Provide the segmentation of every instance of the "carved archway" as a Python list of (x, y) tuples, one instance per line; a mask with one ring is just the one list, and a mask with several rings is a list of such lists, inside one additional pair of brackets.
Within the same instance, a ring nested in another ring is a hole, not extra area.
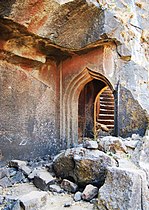
[(65, 91), (63, 99), (62, 110), (62, 117), (63, 119), (61, 129), (61, 136), (67, 143), (67, 148), (72, 147), (78, 144), (78, 102), (80, 93), (86, 84), (95, 79), (96, 80), (102, 81), (105, 85), (105, 86), (109, 86), (112, 91), (114, 91), (112, 84), (109, 81), (105, 76), (97, 72), (95, 72), (87, 68), (84, 69), (84, 70), (73, 79), (71, 81), (68, 85)]

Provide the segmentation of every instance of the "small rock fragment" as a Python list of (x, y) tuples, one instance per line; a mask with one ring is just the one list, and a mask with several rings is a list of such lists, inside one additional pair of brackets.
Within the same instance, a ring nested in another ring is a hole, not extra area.
[(88, 140), (83, 143), (83, 147), (89, 149), (98, 149), (98, 145), (97, 141), (94, 141), (92, 140), (93, 141), (89, 140), (91, 141)]
[(17, 171), (17, 169), (12, 167), (13, 168), (9, 168), (9, 176), (12, 177), (16, 175)]
[(19, 169), (22, 171), (25, 176), (29, 176), (29, 175), (32, 171), (29, 167), (25, 165), (21, 165)]
[(63, 179), (62, 184), (61, 182), (61, 187), (66, 191), (74, 193), (77, 191), (78, 187), (76, 184), (66, 179)]
[(24, 161), (18, 160), (12, 160), (9, 162), (9, 166), (12, 167), (19, 168), (23, 165), (27, 165), (28, 164)]
[(53, 185), (49, 185), (49, 189), (51, 192), (62, 193), (65, 191), (59, 186), (55, 184), (51, 184)]
[(39, 209), (45, 206), (47, 201), (47, 192), (45, 192), (33, 191), (25, 195), (21, 196), (18, 198), (20, 202), (20, 204), (22, 208), (27, 210), (34, 209)]
[(17, 171), (16, 175), (11, 178), (11, 182), (14, 184), (18, 183), (23, 182), (24, 179), (25, 181), (25, 176), (24, 175), (21, 171)]
[(131, 149), (135, 149), (138, 143), (138, 140), (135, 140), (131, 141), (125, 140), (124, 142), (125, 146), (131, 148)]
[(127, 153), (127, 148), (121, 138), (112, 136), (106, 136), (102, 138), (100, 138), (99, 144), (98, 142), (99, 146), (99, 147), (104, 148), (105, 153), (106, 152), (109, 152), (114, 153), (114, 154), (118, 152)]
[(95, 197), (96, 195), (97, 197), (98, 192), (98, 188), (90, 184), (86, 186), (82, 194), (82, 199), (88, 201), (89, 201)]
[(37, 173), (35, 177), (34, 178), (33, 182), (36, 187), (42, 190), (46, 190), (45, 191), (49, 189), (49, 185), (51, 184), (55, 184), (54, 183), (56, 180), (57, 179), (53, 177), (50, 173), (45, 170), (39, 170), (41, 171), (37, 171)]
[(12, 186), (12, 184), (9, 178), (5, 176), (4, 178), (0, 179), (0, 186), (4, 188)]
[(78, 191), (78, 193), (77, 191), (74, 195), (74, 201), (76, 201), (76, 202), (81, 200), (82, 196), (82, 193)]
[(138, 135), (140, 134), (132, 134), (132, 140), (140, 140), (142, 138)]
[(9, 177), (9, 172), (8, 168), (4, 168), (0, 169), (0, 179), (4, 178), (5, 176)]
[(4, 197), (0, 195), (0, 205), (3, 203)]
[(64, 207), (70, 207), (72, 205), (71, 202), (66, 202), (64, 205)]
[(39, 170), (35, 168), (34, 170), (33, 168), (33, 170), (28, 176), (29, 179), (34, 179), (34, 178), (37, 174), (37, 173)]
[(17, 200), (13, 202), (11, 206), (11, 209), (14, 210), (21, 210), (20, 202), (21, 201)]
[(53, 163), (49, 163), (44, 166), (48, 169), (49, 172), (53, 172)]

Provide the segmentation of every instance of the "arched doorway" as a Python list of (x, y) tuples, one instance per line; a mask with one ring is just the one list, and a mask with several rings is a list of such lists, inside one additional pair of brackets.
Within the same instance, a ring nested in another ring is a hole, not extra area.
[(80, 143), (82, 139), (82, 138), (87, 137), (92, 138), (96, 138), (98, 134), (99, 135), (105, 135), (109, 133), (114, 130), (114, 97), (112, 91), (108, 85), (103, 81), (95, 79), (93, 79), (93, 80), (87, 83), (81, 91), (79, 96), (78, 107), (78, 138)]
[(80, 138), (87, 136), (88, 137), (93, 137), (94, 135), (95, 123), (94, 124), (95, 116), (95, 111), (94, 113), (95, 105), (94, 107), (96, 98), (100, 91), (101, 91), (107, 86), (112, 90), (110, 91), (114, 92), (113, 86), (112, 85), (106, 77), (101, 74), (97, 72), (91, 71), (90, 69), (86, 68), (78, 75), (71, 81), (65, 90), (65, 93), (63, 99), (63, 108), (61, 128), (61, 136), (66, 143), (67, 141), (67, 148), (72, 147), (78, 144)]
[(94, 126), (95, 128), (94, 121), (94, 114), (95, 108), (94, 110), (95, 100), (97, 95), (106, 85), (104, 82), (96, 79), (93, 79), (93, 80), (87, 83), (81, 91), (80, 96), (79, 94), (78, 109), (78, 133), (79, 139), (80, 139), (84, 137), (88, 137), (93, 138), (94, 136)]

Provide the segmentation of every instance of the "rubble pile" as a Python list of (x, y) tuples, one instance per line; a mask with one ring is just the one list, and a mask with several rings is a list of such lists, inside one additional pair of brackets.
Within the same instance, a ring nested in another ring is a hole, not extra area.
[[(131, 138), (124, 139), (119, 137), (106, 136), (94, 141), (90, 139), (85, 139), (83, 143), (77, 147), (63, 151), (52, 159), (48, 156), (42, 159), (32, 161), (10, 160), (7, 166), (1, 168), (0, 173), (0, 205), (1, 209), (6, 210), (12, 209), (16, 210), (27, 209), (48, 209), (46, 207), (49, 197), (49, 193), (56, 194), (70, 194), (73, 198), (73, 202), (87, 202), (94, 203), (94, 209), (107, 210), (121, 209), (122, 210), (149, 210), (149, 164), (147, 160), (148, 155), (146, 151), (147, 137), (142, 137), (133, 134)], [(15, 196), (4, 194), (5, 189), (14, 187), (19, 184), (23, 184), (24, 183), (32, 184), (37, 188), (26, 194)], [(71, 207), (72, 203), (67, 201), (62, 207)]]

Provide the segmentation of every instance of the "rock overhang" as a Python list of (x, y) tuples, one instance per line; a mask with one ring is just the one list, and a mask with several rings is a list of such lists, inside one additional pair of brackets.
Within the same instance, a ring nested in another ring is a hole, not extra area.
[(57, 45), (50, 40), (51, 39), (43, 38), (41, 37), (28, 31), (26, 27), (14, 22), (11, 20), (3, 18), (0, 18), (0, 26), (1, 30), (0, 35), (0, 49), (11, 53), (20, 57), (21, 57), (41, 62), (41, 63), (45, 63), (47, 58), (54, 59), (59, 62), (71, 57), (74, 55), (80, 55), (85, 54), (92, 50), (100, 47), (110, 42), (112, 42), (112, 40), (107, 38), (108, 39), (99, 40), (93, 43), (87, 45), (79, 49), (69, 49), (69, 48)]

